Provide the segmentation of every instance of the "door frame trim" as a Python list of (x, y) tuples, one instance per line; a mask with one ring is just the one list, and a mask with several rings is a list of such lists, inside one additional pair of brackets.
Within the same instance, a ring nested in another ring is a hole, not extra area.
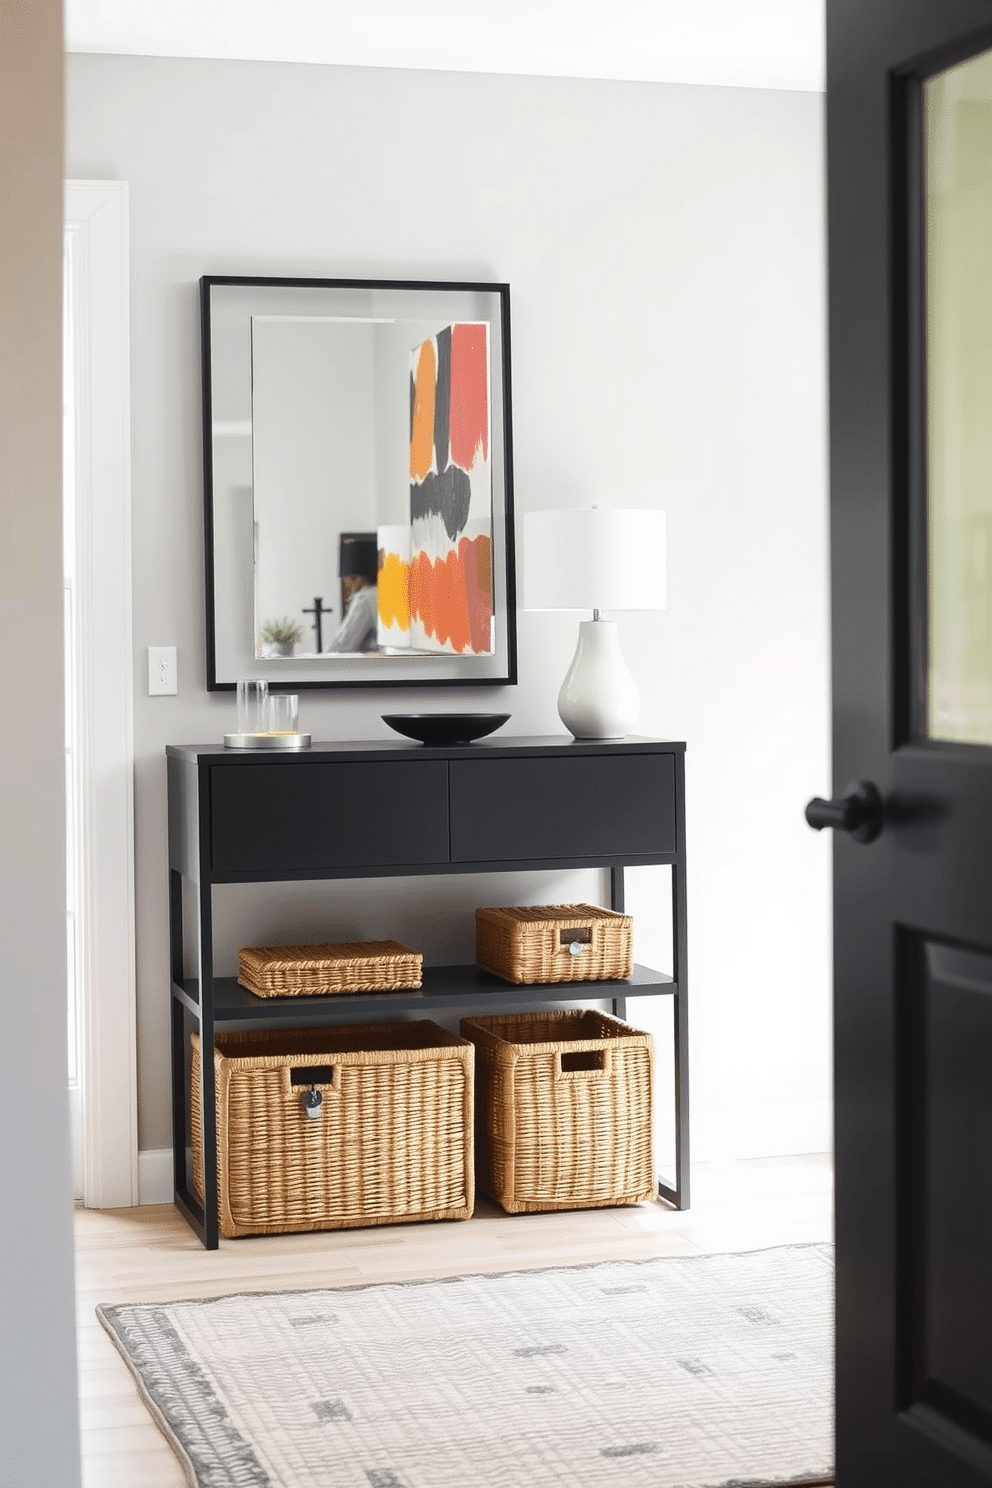
[(81, 936), (81, 1070), (83, 1125), (83, 1204), (92, 1208), (128, 1207), (138, 1203), (134, 842), (133, 650), (132, 645), (128, 186), (122, 181), (66, 181), (65, 186), (65, 234), (72, 239), (72, 292), (75, 383), (77, 391), (75, 457), (77, 606), (75, 636), (80, 888), (78, 914)]

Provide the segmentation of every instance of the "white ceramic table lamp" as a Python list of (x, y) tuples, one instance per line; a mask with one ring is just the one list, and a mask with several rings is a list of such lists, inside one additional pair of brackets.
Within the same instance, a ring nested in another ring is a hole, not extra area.
[(594, 618), (580, 622), (577, 650), (559, 693), (558, 712), (567, 729), (577, 738), (622, 738), (629, 732), (639, 715), (640, 696), (620, 649), (617, 622), (602, 619), (602, 611), (661, 609), (666, 608), (666, 520), (663, 511), (594, 507), (582, 510), (562, 510), (525, 513), (523, 520), (523, 607), (529, 610), (591, 610)]

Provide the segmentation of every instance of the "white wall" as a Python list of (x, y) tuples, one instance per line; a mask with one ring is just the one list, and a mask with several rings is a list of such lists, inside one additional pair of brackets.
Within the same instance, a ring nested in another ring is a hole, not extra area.
[[(68, 71), (68, 174), (130, 180), (132, 248), (140, 1143), (150, 1149), (169, 1141), (164, 745), (171, 741), (217, 741), (233, 722), (232, 698), (204, 691), (197, 279), (204, 273), (501, 279), (511, 283), (515, 475), (517, 509), (598, 501), (659, 506), (669, 512), (669, 611), (622, 619), (624, 646), (645, 698), (640, 732), (687, 742), (693, 1153), (696, 1158), (825, 1149), (829, 1144), (828, 847), (803, 827), (802, 804), (828, 777), (822, 98), (812, 94), (261, 64), (72, 56)], [(227, 964), (238, 941), (286, 929), (416, 932), (429, 956), (470, 952), (472, 903), (517, 902), (568, 886), (501, 879), (310, 886), (290, 903), (284, 887), (224, 891), (217, 918)], [(451, 706), (511, 710), (513, 732), (561, 732), (554, 700), (575, 643), (575, 617), (520, 614), (520, 686), (464, 692), (303, 694), (301, 722), (319, 738), (385, 736), (382, 711)], [(664, 954), (663, 871), (630, 874), (642, 952)], [(145, 697), (144, 646), (178, 643), (181, 693), (174, 699)]]
[(3, 1032), (0, 1041), (0, 1417), (0, 1481), (22, 1488), (69, 1488), (79, 1483), (66, 1047), (65, 859), (62, 673), (61, 390), (62, 121), (61, 6), (50, 0), (31, 5), (0, 9), (0, 425), (0, 612), (5, 643), (0, 650), (0, 686), (4, 700), (0, 921), (3, 949)]

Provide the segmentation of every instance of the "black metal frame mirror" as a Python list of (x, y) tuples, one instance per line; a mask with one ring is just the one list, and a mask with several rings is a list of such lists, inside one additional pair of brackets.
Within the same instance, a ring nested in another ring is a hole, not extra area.
[(508, 285), (481, 283), (205, 276), (201, 281), (203, 384), (207, 683), (209, 690), (232, 689), (241, 678), (266, 678), (271, 690), (341, 687), (509, 684), (516, 681)]

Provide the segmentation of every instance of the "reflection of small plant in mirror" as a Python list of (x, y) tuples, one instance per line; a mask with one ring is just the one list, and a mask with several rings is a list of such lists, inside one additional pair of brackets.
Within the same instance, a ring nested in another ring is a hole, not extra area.
[(259, 631), (260, 639), (263, 643), (288, 644), (297, 644), (304, 638), (301, 624), (287, 617), (281, 619), (266, 621)]

